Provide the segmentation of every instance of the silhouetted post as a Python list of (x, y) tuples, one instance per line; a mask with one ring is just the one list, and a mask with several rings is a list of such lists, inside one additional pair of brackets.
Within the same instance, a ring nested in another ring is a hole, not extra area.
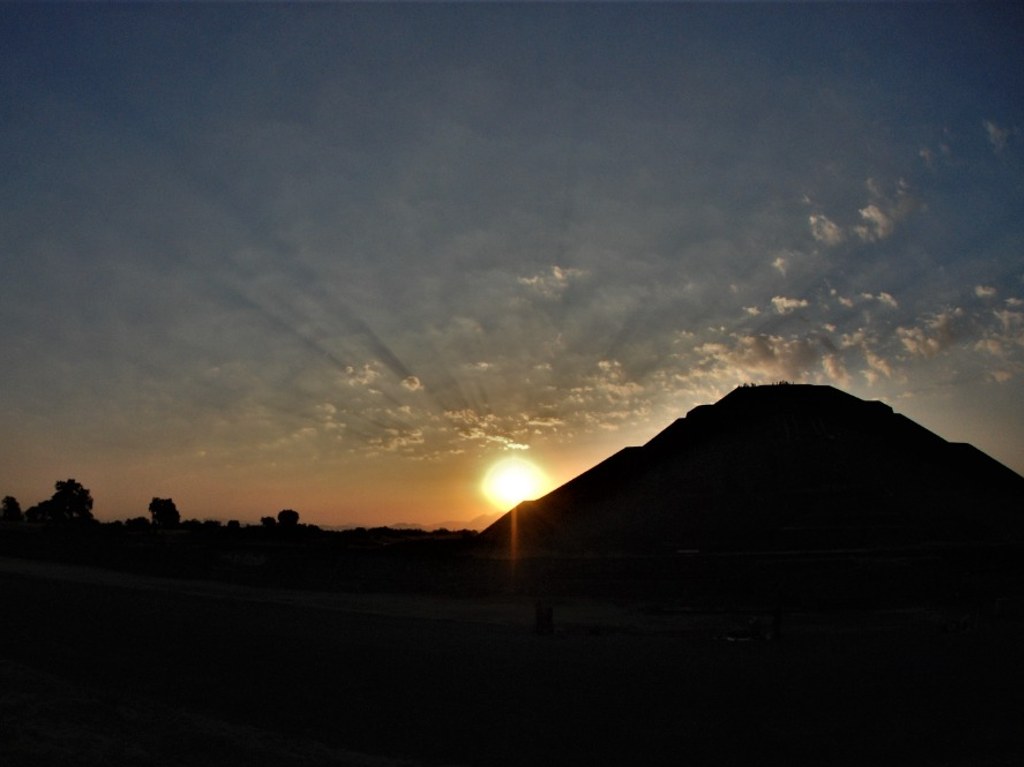
[(535, 632), (539, 635), (550, 635), (554, 633), (553, 612), (553, 606), (544, 602), (543, 600), (538, 600), (535, 604)]

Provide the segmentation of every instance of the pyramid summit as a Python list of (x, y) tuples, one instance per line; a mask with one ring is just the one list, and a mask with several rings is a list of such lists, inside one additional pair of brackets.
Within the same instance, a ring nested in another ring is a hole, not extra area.
[(950, 443), (878, 401), (865, 401), (830, 386), (795, 384), (739, 387), (714, 404), (697, 406), (640, 447), (627, 447), (542, 498), (520, 504), (481, 534), (482, 540), (496, 547), (515, 546), (518, 554), (661, 554), (687, 550), (841, 550), (1024, 540), (1024, 478), (968, 444)]

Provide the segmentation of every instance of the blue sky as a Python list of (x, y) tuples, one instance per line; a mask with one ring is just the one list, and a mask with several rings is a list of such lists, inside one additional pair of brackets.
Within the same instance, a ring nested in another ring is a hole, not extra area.
[(467, 519), (491, 509), (478, 490), (481, 476), (502, 455), (528, 456), (558, 484), (624, 445), (641, 443), (693, 406), (714, 401), (740, 383), (786, 380), (826, 383), (888, 404), (948, 439), (969, 442), (1024, 473), (1024, 16), (1014, 5), (691, 5), (6, 4), (0, 7), (0, 402), (0, 490), (27, 505), (50, 495), (54, 480), (73, 476), (92, 489), (101, 518), (140, 516), (153, 496), (174, 497), (185, 516), (255, 519), (288, 506), (321, 525)]

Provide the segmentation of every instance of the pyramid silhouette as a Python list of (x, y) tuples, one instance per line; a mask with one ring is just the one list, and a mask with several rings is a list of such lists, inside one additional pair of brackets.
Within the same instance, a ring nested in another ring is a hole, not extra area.
[(1024, 541), (1024, 478), (968, 444), (950, 443), (879, 402), (863, 400), (829, 386), (778, 384), (737, 388), (715, 404), (696, 407), (641, 447), (627, 447), (540, 499), (520, 504), (481, 533), (481, 543), (521, 555), (566, 555), (663, 554), (689, 550), (754, 550), (799, 551), (893, 548)]

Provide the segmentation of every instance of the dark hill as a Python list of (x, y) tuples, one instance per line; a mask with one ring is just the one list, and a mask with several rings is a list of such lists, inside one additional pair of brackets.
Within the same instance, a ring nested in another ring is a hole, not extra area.
[(1024, 478), (969, 445), (950, 443), (879, 402), (865, 401), (828, 386), (783, 384), (738, 388), (713, 405), (698, 406), (641, 447), (627, 447), (539, 500), (520, 504), (482, 533), (480, 542), (509, 551), (514, 539), (519, 554), (657, 554), (688, 550), (830, 550), (1024, 541)]

